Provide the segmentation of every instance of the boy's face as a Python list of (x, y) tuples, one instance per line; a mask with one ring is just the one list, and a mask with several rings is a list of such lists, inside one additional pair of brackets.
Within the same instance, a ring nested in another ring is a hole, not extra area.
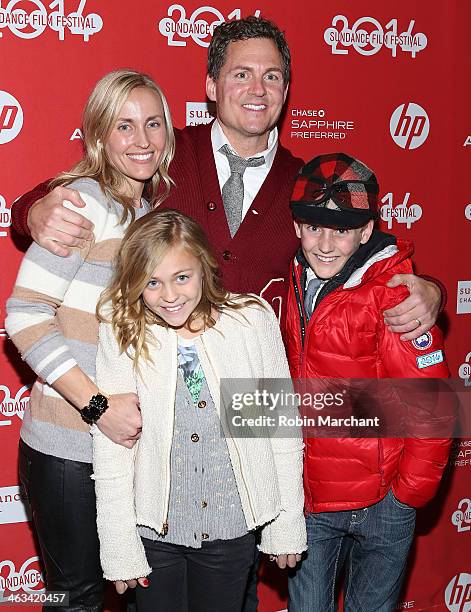
[(318, 278), (329, 279), (341, 271), (347, 261), (360, 246), (368, 241), (373, 230), (374, 221), (370, 221), (363, 227), (356, 229), (349, 229), (335, 228), (299, 222), (295, 220), (294, 224), (297, 235), (300, 239), (303, 252), (310, 266)]

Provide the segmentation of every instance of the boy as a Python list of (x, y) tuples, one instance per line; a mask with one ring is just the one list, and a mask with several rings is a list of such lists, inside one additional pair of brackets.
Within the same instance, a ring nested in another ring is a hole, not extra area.
[[(403, 293), (387, 287), (386, 283), (394, 274), (411, 272), (412, 244), (373, 229), (377, 213), (379, 187), (374, 173), (361, 162), (344, 154), (318, 156), (302, 168), (293, 192), (291, 203), (296, 233), (302, 245), (292, 264), (286, 323), (288, 356), (293, 378), (443, 378), (448, 376), (441, 335), (436, 327), (412, 342), (403, 342), (386, 327), (381, 312), (399, 302)], [(427, 503), (435, 493), (448, 457), (450, 439), (384, 438), (307, 438), (305, 442), (305, 505), (308, 534), (308, 554), (289, 583), (290, 612), (328, 612), (335, 609), (335, 581), (348, 548), (349, 564), (345, 589), (345, 612), (388, 612), (394, 610), (399, 595), (415, 525), (415, 508)]]

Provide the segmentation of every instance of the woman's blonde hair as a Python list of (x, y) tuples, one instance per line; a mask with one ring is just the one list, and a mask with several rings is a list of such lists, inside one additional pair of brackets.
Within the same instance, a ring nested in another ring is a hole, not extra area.
[(223, 308), (238, 309), (250, 304), (262, 304), (256, 297), (242, 295), (232, 296), (223, 286), (219, 276), (217, 257), (200, 225), (191, 218), (176, 210), (154, 210), (132, 223), (126, 231), (117, 256), (114, 276), (110, 284), (102, 294), (97, 306), (98, 319), (112, 324), (113, 330), (121, 351), (126, 353), (133, 361), (136, 368), (140, 357), (151, 361), (147, 345), (150, 338), (148, 326), (153, 324), (168, 327), (167, 323), (146, 306), (142, 295), (155, 269), (172, 247), (183, 246), (200, 261), (202, 268), (202, 297), (196, 308), (190, 316), (187, 323), (188, 328), (193, 331), (192, 325), (197, 319), (203, 322), (204, 329), (212, 327), (216, 322), (213, 315), (214, 311), (221, 312)]
[[(93, 178), (99, 183), (104, 193), (124, 206), (124, 214), (120, 222), (124, 223), (130, 214), (132, 221), (135, 217), (132, 198), (124, 195), (127, 191), (126, 178), (109, 160), (105, 149), (105, 145), (120, 111), (132, 91), (137, 88), (146, 88), (155, 93), (162, 103), (166, 132), (166, 143), (158, 169), (154, 176), (146, 182), (143, 195), (154, 208), (168, 196), (172, 182), (168, 173), (169, 166), (174, 154), (175, 142), (170, 112), (165, 96), (157, 84), (146, 74), (126, 69), (120, 69), (107, 74), (97, 82), (84, 108), (82, 124), (83, 133), (84, 157), (68, 172), (62, 173), (51, 182), (50, 187), (67, 184), (78, 178)], [(159, 188), (161, 178), (164, 184), (164, 190)]]

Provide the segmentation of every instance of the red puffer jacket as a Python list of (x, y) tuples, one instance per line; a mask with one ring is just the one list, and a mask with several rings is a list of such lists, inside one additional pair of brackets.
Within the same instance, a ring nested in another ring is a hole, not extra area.
[[(412, 267), (410, 259), (413, 249), (410, 243), (398, 239), (397, 246), (390, 244), (373, 254), (350, 274), (347, 281), (326, 294), (317, 305), (305, 329), (304, 349), (302, 345), (301, 318), (305, 316), (302, 301), (301, 281), (303, 266), (295, 259), (292, 264), (291, 282), (287, 305), (286, 340), (292, 378), (445, 378), (450, 375), (443, 354), (443, 345), (441, 331), (435, 327), (422, 337), (423, 348), (416, 348), (413, 343), (400, 341), (399, 335), (389, 331), (383, 321), (383, 311), (401, 302), (408, 294), (405, 287), (390, 289), (385, 284), (396, 273), (412, 273)], [(403, 503), (417, 507), (426, 504), (435, 493), (448, 457), (450, 439), (377, 438), (311, 438), (305, 439), (305, 461), (304, 474), (306, 511), (314, 512), (346, 510), (369, 506), (381, 500), (391, 487), (395, 496)], [(419, 369), (417, 358), (436, 352), (441, 362)]]

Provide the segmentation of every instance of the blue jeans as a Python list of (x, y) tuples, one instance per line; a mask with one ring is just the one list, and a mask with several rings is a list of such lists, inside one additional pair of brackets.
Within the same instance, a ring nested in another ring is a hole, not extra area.
[(393, 612), (400, 594), (408, 554), (414, 535), (416, 509), (397, 501), (391, 490), (381, 501), (369, 507), (355, 510), (307, 514), (308, 553), (298, 568), (289, 579), (289, 612), (334, 612), (336, 608), (336, 583), (342, 564), (346, 562), (346, 575), (344, 612)]

